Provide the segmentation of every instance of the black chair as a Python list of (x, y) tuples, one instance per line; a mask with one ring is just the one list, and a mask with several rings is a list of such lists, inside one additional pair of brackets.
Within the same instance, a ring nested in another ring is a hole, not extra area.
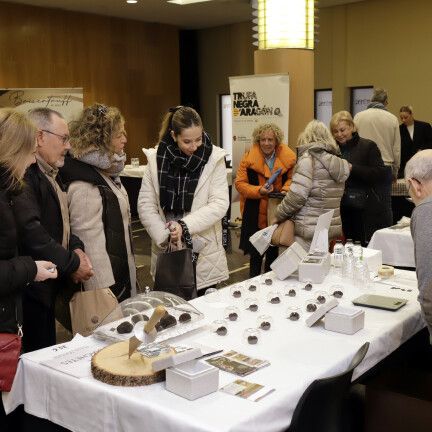
[(290, 426), (286, 432), (347, 432), (349, 429), (349, 422), (345, 410), (347, 399), (349, 392), (354, 369), (359, 365), (366, 355), (369, 347), (369, 341), (359, 349), (353, 358), (347, 370), (340, 374), (326, 378), (316, 380), (311, 383), (305, 391), (298, 403), (294, 412)]

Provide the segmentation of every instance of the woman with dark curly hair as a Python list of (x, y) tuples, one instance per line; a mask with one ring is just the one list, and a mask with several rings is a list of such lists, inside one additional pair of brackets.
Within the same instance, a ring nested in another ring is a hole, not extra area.
[(86, 252), (93, 264), (94, 276), (84, 283), (85, 290), (110, 287), (119, 301), (136, 294), (136, 270), (130, 234), (130, 207), (127, 193), (121, 183), (119, 175), (123, 169), (126, 158), (124, 147), (127, 141), (123, 117), (117, 108), (96, 103), (85, 109), (79, 119), (70, 124), (71, 157), (67, 158), (61, 172), (62, 179), (68, 187), (68, 197), (71, 231), (83, 241)]

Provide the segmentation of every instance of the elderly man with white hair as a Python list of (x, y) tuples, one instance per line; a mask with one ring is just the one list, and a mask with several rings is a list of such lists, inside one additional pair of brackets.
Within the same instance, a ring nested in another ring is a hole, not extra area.
[(431, 264), (432, 252), (432, 149), (417, 152), (407, 163), (405, 169), (405, 178), (410, 196), (416, 206), (412, 213), (411, 222), (411, 233), (414, 241), (416, 270), (418, 282), (419, 293), (418, 300), (421, 306), (422, 312), (430, 333), (432, 341), (432, 266)]

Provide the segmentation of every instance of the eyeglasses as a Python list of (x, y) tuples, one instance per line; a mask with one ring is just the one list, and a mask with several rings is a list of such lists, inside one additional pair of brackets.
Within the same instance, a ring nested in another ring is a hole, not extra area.
[(61, 135), (48, 130), (44, 130), (42, 129), (41, 131), (54, 135), (61, 139), (61, 140), (64, 146), (65, 145), (70, 141), (70, 136), (68, 135)]

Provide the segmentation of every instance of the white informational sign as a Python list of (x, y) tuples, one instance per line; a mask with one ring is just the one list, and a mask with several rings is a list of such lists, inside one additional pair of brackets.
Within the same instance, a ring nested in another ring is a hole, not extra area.
[(352, 111), (351, 113), (353, 117), (358, 113), (366, 109), (370, 102), (373, 94), (373, 87), (369, 87), (365, 88), (352, 88), (351, 95), (352, 95), (352, 99), (351, 103)]
[(314, 234), (309, 251), (310, 254), (316, 251), (327, 252), (329, 248), (328, 234), (334, 212), (334, 210), (331, 210), (319, 216), (314, 232)]
[[(280, 127), (284, 134), (286, 141), (288, 136), (289, 108), (289, 74), (266, 74), (264, 75), (255, 75), (232, 77), (229, 78), (232, 104), (232, 152), (233, 182), (234, 182), (237, 169), (245, 152), (252, 145), (252, 132), (259, 125), (265, 123), (274, 123)], [(233, 187), (232, 199), (233, 203), (239, 201), (239, 197), (237, 191)]]
[(222, 147), (227, 153), (226, 157), (228, 161), (232, 161), (232, 110), (231, 95), (221, 95), (220, 100), (220, 110), (221, 132), (221, 141)]
[(11, 107), (23, 112), (27, 112), (34, 108), (41, 107), (46, 107), (60, 112), (64, 117), (67, 122), (74, 120), (79, 116), (83, 109), (83, 88), (12, 88), (6, 89), (4, 88), (0, 90), (0, 107)]
[(332, 115), (332, 90), (315, 90), (315, 107), (316, 119), (324, 123), (328, 128), (329, 126)]

